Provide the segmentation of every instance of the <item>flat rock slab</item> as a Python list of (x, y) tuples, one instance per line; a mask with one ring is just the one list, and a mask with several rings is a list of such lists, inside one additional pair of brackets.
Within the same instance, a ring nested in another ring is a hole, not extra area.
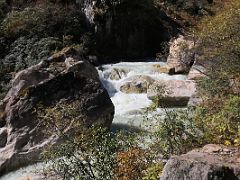
[(156, 81), (148, 88), (147, 93), (149, 99), (153, 100), (159, 97), (160, 103), (163, 106), (170, 107), (187, 106), (189, 100), (195, 92), (196, 90), (196, 84), (194, 81), (188, 80), (163, 80), (159, 81)]

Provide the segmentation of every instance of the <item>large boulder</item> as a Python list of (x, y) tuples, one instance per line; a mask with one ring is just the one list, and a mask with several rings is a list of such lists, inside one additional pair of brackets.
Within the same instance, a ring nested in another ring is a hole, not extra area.
[(191, 96), (195, 93), (196, 89), (196, 84), (194, 81), (186, 80), (158, 80), (160, 81), (156, 81), (148, 88), (147, 93), (148, 98), (152, 100), (159, 98), (159, 101), (160, 105), (168, 107), (187, 106), (189, 100)]
[(236, 180), (240, 179), (240, 149), (235, 147), (227, 147), (220, 145), (209, 144), (211, 145), (207, 145), (200, 149), (194, 150), (186, 154), (179, 156), (173, 156), (167, 163), (164, 168), (163, 173), (160, 179), (163, 180)]
[[(0, 120), (1, 118), (0, 135), (1, 139), (0, 144), (0, 176), (7, 172), (26, 165), (39, 161), (40, 154), (48, 144), (55, 144), (59, 142), (58, 136), (53, 136), (43, 133), (45, 127), (39, 119), (39, 111), (43, 109), (52, 108), (64, 102), (67, 104), (78, 104), (77, 116), (80, 122), (84, 126), (88, 126), (94, 123), (99, 123), (106, 127), (110, 127), (113, 119), (114, 111), (114, 107), (107, 92), (102, 86), (95, 68), (86, 61), (80, 61), (77, 55), (73, 56), (67, 54), (63, 60), (56, 55), (50, 60), (46, 60), (29, 68), (17, 73), (12, 83), (12, 87), (4, 99), (0, 104)], [(67, 129), (71, 129), (71, 123)], [(64, 117), (60, 122), (64, 122)]]
[(174, 39), (170, 42), (170, 46), (169, 55), (167, 59), (167, 63), (170, 68), (172, 69), (171, 73), (177, 73), (175, 74), (184, 73), (188, 73), (191, 67), (194, 63), (195, 59), (195, 51), (194, 53), (195, 42), (191, 40), (185, 38), (184, 36), (180, 35), (178, 38)]
[(146, 93), (148, 88), (155, 80), (152, 78), (148, 76), (144, 75), (137, 75), (132, 77), (131, 77), (125, 80), (125, 81), (121, 87), (120, 86), (120, 91), (124, 92), (125, 93)]

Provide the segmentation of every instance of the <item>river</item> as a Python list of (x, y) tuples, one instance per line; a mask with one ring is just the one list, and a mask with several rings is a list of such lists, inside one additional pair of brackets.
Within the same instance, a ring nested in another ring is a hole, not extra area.
[[(152, 101), (147, 97), (147, 93), (143, 93), (139, 94), (135, 93), (123, 93), (120, 89), (122, 85), (135, 77), (140, 75), (144, 76), (148, 76), (156, 80), (168, 80), (172, 79), (181, 80), (187, 79), (185, 75), (169, 75), (166, 73), (161, 73), (155, 70), (155, 66), (163, 67), (167, 64), (163, 62), (123, 62), (121, 63), (104, 65), (98, 68), (99, 76), (102, 83), (107, 90), (112, 101), (115, 107), (115, 114), (113, 122), (112, 130), (121, 129), (129, 129), (138, 128), (141, 126), (145, 116), (144, 113), (144, 109), (151, 105)], [(40, 179), (39, 176), (34, 175), (34, 171), (39, 172), (42, 168), (43, 164), (39, 163), (39, 164), (26, 167), (10, 173), (0, 178), (0, 180), (25, 180)], [(112, 78), (111, 77), (113, 70), (119, 72), (117, 80)]]

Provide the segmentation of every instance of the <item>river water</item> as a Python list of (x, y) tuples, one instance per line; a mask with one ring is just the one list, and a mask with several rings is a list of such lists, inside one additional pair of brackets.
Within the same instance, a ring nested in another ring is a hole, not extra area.
[[(116, 64), (105, 65), (98, 69), (100, 78), (104, 86), (107, 90), (113, 103), (115, 107), (115, 116), (113, 122), (113, 128), (122, 129), (120, 128), (138, 127), (141, 125), (144, 118), (144, 110), (153, 103), (147, 96), (147, 93), (143, 93), (139, 94), (135, 93), (131, 93), (129, 94), (121, 92), (120, 88), (124, 83), (128, 82), (136, 77), (140, 75), (143, 76), (147, 76), (152, 78), (155, 80), (172, 80), (170, 79), (182, 80), (186, 79), (186, 75), (169, 75), (165, 73), (159, 73), (155, 67), (159, 65), (162, 67), (166, 66), (166, 63), (162, 62), (124, 62)], [(126, 72), (121, 74), (121, 78), (117, 80), (111, 80), (111, 72), (116, 69), (119, 72)]]
[[(151, 105), (152, 101), (148, 99), (146, 93), (136, 94), (138, 93), (132, 93), (128, 94), (120, 91), (120, 87), (130, 79), (140, 75), (148, 76), (156, 80), (168, 80), (172, 79), (183, 80), (187, 77), (183, 75), (175, 75), (171, 76), (165, 73), (157, 72), (154, 68), (156, 65), (160, 67), (166, 66), (166, 63), (162, 62), (123, 62), (121, 63), (105, 65), (98, 67), (99, 76), (102, 83), (107, 90), (113, 103), (115, 107), (115, 116), (113, 122), (113, 130), (120, 129), (129, 129), (138, 128), (141, 126), (145, 116), (144, 113), (144, 109)], [(26, 180), (39, 179), (39, 176), (34, 175), (34, 171), (40, 172), (38, 171), (42, 168), (43, 164), (39, 163), (40, 164), (29, 166), (8, 174), (0, 178), (0, 180)], [(113, 70), (117, 70), (120, 74), (120, 78), (116, 80), (111, 78), (111, 74)], [(161, 112), (161, 110), (158, 111)]]

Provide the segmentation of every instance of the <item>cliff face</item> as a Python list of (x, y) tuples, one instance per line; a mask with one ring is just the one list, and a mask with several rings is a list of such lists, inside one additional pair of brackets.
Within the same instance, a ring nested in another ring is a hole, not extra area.
[(120, 4), (108, 7), (105, 13), (101, 14), (96, 14), (94, 20), (95, 24), (95, 28), (97, 40), (97, 50), (102, 58), (103, 59), (126, 59), (131, 60), (139, 58), (150, 57), (155, 57), (157, 52), (161, 51), (161, 43), (169, 41), (172, 36), (176, 36), (180, 31), (180, 25), (175, 22), (165, 14), (165, 12), (155, 7), (151, 1), (140, 0), (142, 1), (125, 1)]

